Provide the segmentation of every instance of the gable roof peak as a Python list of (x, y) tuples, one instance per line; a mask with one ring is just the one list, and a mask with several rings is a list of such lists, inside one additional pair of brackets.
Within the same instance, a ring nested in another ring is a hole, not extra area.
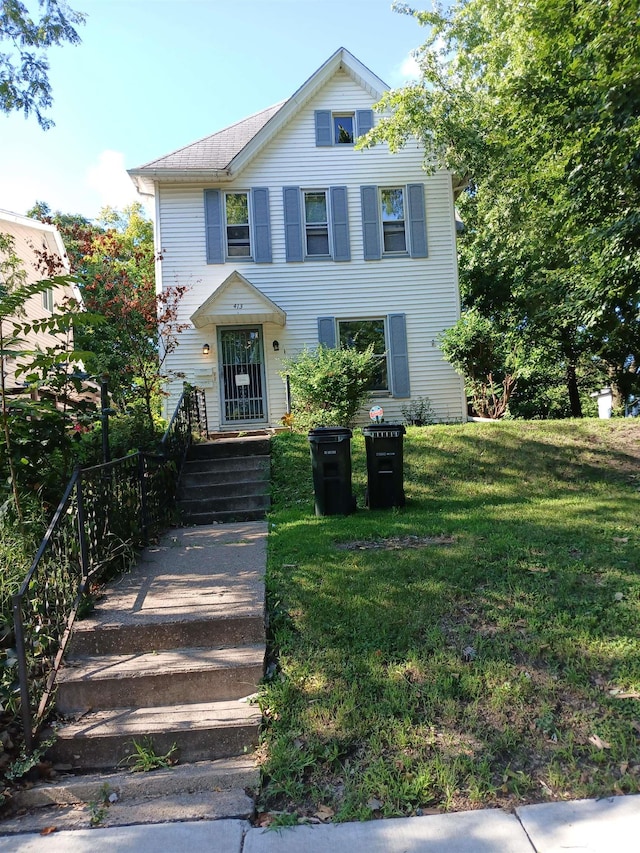
[(221, 130), (134, 169), (127, 171), (140, 192), (154, 194), (154, 181), (160, 179), (175, 180), (228, 179), (236, 176), (241, 170), (310, 99), (341, 69), (368, 92), (377, 101), (387, 89), (387, 85), (344, 47), (339, 47), (288, 99), (239, 121)]

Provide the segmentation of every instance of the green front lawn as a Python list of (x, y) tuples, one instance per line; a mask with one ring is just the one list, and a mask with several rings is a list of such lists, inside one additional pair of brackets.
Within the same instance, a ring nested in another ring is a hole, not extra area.
[(406, 508), (370, 511), (363, 507), (366, 467), (363, 437), (356, 433), (351, 445), (358, 512), (351, 517), (314, 517), (309, 443), (305, 435), (279, 434), (273, 441), (273, 490), (267, 580), (272, 664), (259, 700), (264, 714), (262, 810), (287, 823), (291, 815), (342, 820), (640, 792), (640, 423), (627, 420), (606, 421), (514, 422), (409, 428), (404, 441)]

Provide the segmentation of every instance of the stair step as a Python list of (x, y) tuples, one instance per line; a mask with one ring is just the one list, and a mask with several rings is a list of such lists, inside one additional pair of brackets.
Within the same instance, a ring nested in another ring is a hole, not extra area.
[(119, 621), (116, 614), (103, 614), (101, 619), (94, 619), (77, 623), (71, 640), (70, 655), (82, 656), (141, 653), (151, 649), (156, 651), (180, 648), (231, 645), (242, 645), (263, 642), (265, 633), (264, 616), (261, 608), (248, 608), (245, 601), (235, 607), (231, 604), (224, 606), (225, 613), (218, 618), (185, 618), (175, 619), (170, 617), (133, 621)]
[(266, 513), (266, 509), (257, 509), (255, 510), (223, 510), (213, 511), (191, 512), (183, 515), (184, 522), (195, 526), (200, 526), (238, 522), (244, 522), (264, 520)]
[(246, 494), (226, 496), (212, 495), (195, 499), (187, 499), (179, 501), (180, 511), (184, 514), (204, 512), (229, 511), (238, 510), (266, 510), (270, 505), (270, 496), (266, 494)]
[[(209, 479), (201, 478), (197, 481), (193, 478), (188, 478), (181, 483), (178, 494), (178, 503), (190, 500), (205, 500), (215, 497), (222, 499), (229, 497), (257, 496), (268, 495), (270, 490), (268, 480), (243, 480), (224, 483), (213, 482)], [(219, 497), (222, 493), (224, 498)]]
[(265, 648), (263, 644), (233, 648), (181, 648), (164, 651), (121, 655), (105, 655), (68, 660), (58, 676), (57, 708), (63, 715), (89, 708), (109, 709), (132, 705), (159, 706), (169, 704), (207, 702), (241, 698), (255, 692), (263, 675)]
[(220, 482), (233, 482), (242, 477), (260, 478), (269, 479), (270, 473), (270, 456), (250, 456), (248, 457), (237, 457), (206, 459), (186, 460), (182, 470), (182, 478), (187, 479), (203, 477), (207, 475), (218, 478)]
[(60, 770), (55, 781), (38, 782), (29, 788), (17, 788), (12, 791), (11, 806), (13, 810), (28, 809), (83, 803), (100, 802), (104, 795), (105, 787), (118, 795), (120, 801), (129, 801), (137, 798), (224, 791), (236, 789), (257, 789), (259, 782), (259, 770), (252, 756), (244, 755), (209, 761), (181, 764), (168, 768), (159, 768), (150, 773), (133, 773), (129, 770), (96, 774), (74, 774)]
[(270, 438), (263, 436), (248, 436), (225, 439), (219, 439), (192, 445), (188, 452), (188, 459), (209, 459), (233, 456), (245, 456), (268, 455), (270, 451)]
[[(197, 845), (195, 849), (240, 849), (243, 825), (239, 822), (252, 818), (255, 804), (242, 788), (227, 790), (164, 795), (160, 797), (141, 796), (137, 799), (104, 803), (104, 789), (100, 790), (93, 801), (65, 806), (49, 806), (17, 816), (4, 818), (2, 824), (4, 840), (0, 839), (0, 850), (26, 851), (37, 849), (19, 839), (9, 840), (12, 835), (28, 833), (48, 834), (54, 825), (60, 846), (55, 846), (55, 850), (103, 850), (96, 838), (96, 829), (107, 827), (126, 827), (145, 825), (144, 835), (146, 843), (132, 843), (130, 837), (121, 836), (123, 846), (112, 838), (111, 847), (115, 850), (177, 850), (193, 841), (194, 830), (184, 822), (201, 821), (224, 821), (225, 826), (237, 826), (237, 843), (228, 848), (230, 834), (228, 830), (220, 834), (220, 845), (215, 845), (210, 828), (202, 840), (203, 846)], [(75, 830), (74, 841), (63, 841), (59, 833), (66, 830)], [(191, 828), (178, 838), (171, 831), (186, 825)], [(164, 824), (156, 839), (151, 841), (154, 831), (152, 824)], [(150, 774), (135, 774), (147, 778), (156, 774), (156, 770)], [(54, 850), (50, 842), (46, 848)]]
[(140, 743), (149, 738), (157, 755), (165, 755), (176, 743), (177, 749), (175, 757), (181, 762), (211, 760), (241, 754), (257, 745), (261, 716), (258, 708), (246, 702), (230, 700), (217, 702), (153, 707), (108, 709), (89, 713), (57, 730), (55, 743), (47, 755), (55, 762), (67, 764), (74, 768), (94, 769), (122, 767), (134, 751), (133, 740)]

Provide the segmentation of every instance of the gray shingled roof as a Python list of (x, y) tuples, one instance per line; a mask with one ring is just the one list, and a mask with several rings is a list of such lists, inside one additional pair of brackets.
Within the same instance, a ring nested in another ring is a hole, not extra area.
[(135, 171), (147, 169), (190, 170), (225, 170), (232, 160), (282, 107), (287, 101), (283, 101), (202, 139), (164, 156), (151, 161), (139, 167)]

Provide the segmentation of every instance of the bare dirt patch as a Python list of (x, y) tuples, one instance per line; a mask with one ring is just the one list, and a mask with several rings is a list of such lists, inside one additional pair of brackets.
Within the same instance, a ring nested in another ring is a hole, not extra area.
[(452, 537), (441, 536), (435, 537), (424, 537), (408, 535), (400, 537), (391, 537), (374, 540), (359, 540), (348, 542), (336, 543), (336, 547), (341, 550), (401, 550), (409, 548), (421, 548), (433, 546), (445, 546), (452, 545), (456, 539)]

